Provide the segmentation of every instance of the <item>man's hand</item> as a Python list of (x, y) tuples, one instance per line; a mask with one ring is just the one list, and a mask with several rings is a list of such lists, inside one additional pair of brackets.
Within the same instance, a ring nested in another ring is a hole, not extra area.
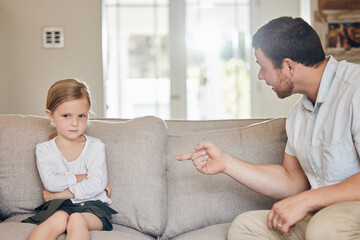
[(310, 211), (307, 207), (306, 203), (307, 201), (301, 193), (297, 195), (293, 196), (280, 201), (274, 204), (268, 215), (267, 220), (268, 227), (271, 229), (276, 228), (282, 232), (286, 236), (290, 236), (290, 229), (297, 223), (304, 219)]
[(177, 155), (175, 158), (180, 161), (185, 160), (191, 160), (198, 171), (199, 171), (205, 174), (215, 174), (219, 173), (224, 172), (225, 168), (225, 162), (224, 158), (226, 155), (221, 148), (218, 147), (214, 144), (210, 142), (201, 142), (194, 148), (195, 152), (188, 153), (181, 155)]

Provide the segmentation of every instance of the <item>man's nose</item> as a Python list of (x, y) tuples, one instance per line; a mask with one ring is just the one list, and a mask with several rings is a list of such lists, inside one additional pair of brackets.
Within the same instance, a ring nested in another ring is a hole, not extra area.
[(260, 80), (264, 80), (264, 75), (261, 70), (260, 72), (259, 70), (258, 75), (258, 79)]

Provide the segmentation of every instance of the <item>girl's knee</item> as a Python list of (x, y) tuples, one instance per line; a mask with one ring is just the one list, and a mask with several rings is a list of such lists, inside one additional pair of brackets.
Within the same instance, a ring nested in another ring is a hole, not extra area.
[(47, 220), (49, 220), (52, 230), (56, 231), (57, 232), (65, 232), (67, 224), (69, 217), (69, 216), (66, 212), (62, 211), (57, 211)]
[(50, 217), (45, 221), (35, 228), (30, 235), (28, 239), (29, 240), (50, 239), (54, 239), (56, 238), (66, 231), (67, 223), (69, 216), (66, 212), (61, 211), (57, 211)]
[(74, 227), (87, 227), (87, 224), (84, 218), (81, 213), (75, 213), (71, 214), (68, 221), (67, 226), (68, 229)]
[(57, 218), (58, 220), (67, 221), (69, 217), (69, 214), (64, 211), (60, 210), (57, 211), (51, 216)]

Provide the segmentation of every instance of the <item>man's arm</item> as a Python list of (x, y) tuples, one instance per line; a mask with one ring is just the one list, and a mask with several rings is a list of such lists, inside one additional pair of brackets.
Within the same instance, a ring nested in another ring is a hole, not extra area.
[(297, 158), (286, 153), (284, 153), (284, 159), (282, 165), (271, 164), (267, 165), (249, 163), (235, 158), (231, 156), (229, 158), (226, 162), (226, 167), (224, 172), (228, 175), (244, 185), (257, 192), (275, 199), (283, 199), (310, 189), (310, 185), (306, 176)]
[(205, 174), (210, 174), (225, 173), (240, 183), (261, 194), (278, 199), (285, 199), (275, 204), (270, 211), (267, 219), (269, 228), (277, 228), (286, 235), (290, 235), (289, 231), (290, 227), (297, 223), (305, 217), (311, 209), (312, 197), (308, 197), (310, 186), (309, 182), (297, 158), (286, 153), (284, 155), (283, 165), (262, 165), (249, 163), (234, 157), (226, 153), (220, 148), (209, 142), (200, 142), (195, 148), (194, 152), (176, 156), (176, 160), (192, 160), (193, 163), (197, 170)]
[(304, 191), (310, 188), (307, 178), (296, 157), (289, 155), (285, 153), (283, 165), (261, 165), (249, 163), (234, 157), (224, 152), (218, 147), (212, 143), (208, 142), (200, 142), (195, 148), (194, 152), (176, 156), (176, 160), (192, 160), (195, 167), (201, 172), (205, 174), (210, 174), (225, 173), (240, 183), (261, 194), (278, 199), (282, 199)]

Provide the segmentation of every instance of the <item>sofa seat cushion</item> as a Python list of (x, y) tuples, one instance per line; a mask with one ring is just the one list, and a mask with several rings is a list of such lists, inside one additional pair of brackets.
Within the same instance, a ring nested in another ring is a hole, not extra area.
[[(27, 239), (30, 234), (32, 231), (36, 226), (37, 225), (32, 224), (16, 222), (2, 222), (0, 225), (1, 239), (4, 240), (24, 239)], [(61, 240), (66, 239), (61, 236), (57, 239)]]
[(191, 152), (199, 141), (210, 141), (216, 144), (226, 152), (238, 158), (258, 164), (278, 164), (282, 163), (286, 143), (287, 139), (285, 131), (285, 118), (279, 118), (243, 127), (224, 130), (200, 132), (193, 134), (176, 134), (168, 136), (167, 176), (168, 182), (168, 201), (167, 226), (162, 239), (170, 239), (182, 233), (191, 231), (211, 225), (232, 222), (236, 216), (245, 211), (257, 209), (267, 209), (271, 207), (275, 200), (269, 198), (261, 195), (243, 186), (225, 174), (207, 175), (198, 172), (191, 161), (175, 161), (175, 155)]
[(227, 239), (227, 233), (230, 226), (230, 223), (223, 223), (225, 224), (221, 224), (213, 225), (196, 230), (185, 233), (173, 238), (172, 240), (202, 240), (206, 239), (217, 240), (222, 240)]
[[(113, 224), (113, 230), (110, 232), (117, 232), (109, 234), (108, 231), (91, 231), (91, 239), (97, 239), (101, 240), (104, 236), (104, 239), (119, 239), (154, 240), (154, 238), (138, 231), (132, 228), (127, 227), (115, 224)], [(19, 238), (8, 238), (11, 239), (26, 239), (26, 234), (30, 234), (31, 232), (36, 226), (35, 224), (25, 223), (21, 223), (21, 220), (25, 219), (31, 216), (31, 214), (20, 214), (7, 218), (4, 222), (0, 223), (0, 232), (7, 236), (11, 236), (14, 232), (14, 228), (18, 227), (19, 229), (23, 229), (25, 230), (15, 234), (19, 234), (22, 236)], [(58, 237), (58, 240), (65, 240), (65, 234)], [(5, 230), (7, 226), (10, 230)], [(6, 225), (1, 225), (6, 223)]]
[[(32, 231), (36, 226), (36, 225), (28, 223), (15, 222), (11, 221), (8, 221), (0, 223), (0, 227), (1, 239), (4, 240), (25, 239), (29, 236)], [(90, 239), (95, 240), (112, 240), (117, 239), (138, 240), (153, 240), (155, 239), (142, 233), (138, 232), (134, 230), (123, 231), (115, 230), (110, 231), (90, 231)], [(65, 234), (61, 234), (56, 240), (65, 240)]]

